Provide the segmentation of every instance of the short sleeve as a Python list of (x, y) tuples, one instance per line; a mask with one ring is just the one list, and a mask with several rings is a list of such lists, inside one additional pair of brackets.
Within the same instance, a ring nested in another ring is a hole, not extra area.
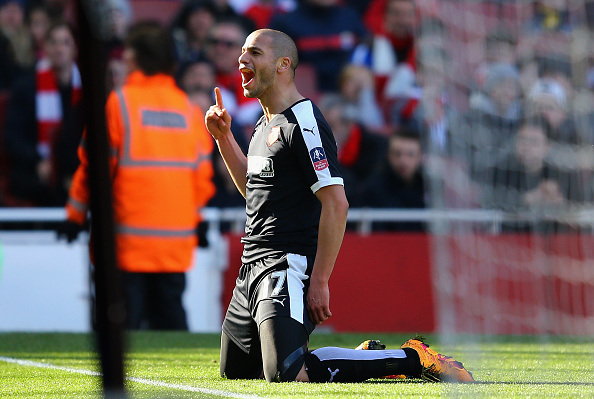
[(291, 146), (297, 157), (299, 164), (303, 171), (313, 193), (317, 192), (320, 188), (331, 185), (344, 185), (338, 164), (336, 144), (331, 131), (327, 123), (320, 115), (316, 118), (316, 112), (319, 112), (310, 101), (302, 101), (294, 106), (292, 109), (297, 120), (297, 124), (294, 129), (291, 136)]

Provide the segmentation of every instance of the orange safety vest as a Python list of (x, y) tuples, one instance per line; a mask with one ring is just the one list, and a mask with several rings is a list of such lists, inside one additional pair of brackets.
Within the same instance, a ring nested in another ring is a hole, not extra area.
[[(212, 180), (213, 170), (210, 158), (213, 148), (213, 142), (205, 127), (202, 110), (190, 103), (186, 94), (177, 87), (173, 78), (163, 74), (149, 76), (137, 71), (129, 75), (122, 89), (112, 92), (108, 98), (106, 106), (107, 129), (111, 147), (110, 166), (113, 182), (114, 217), (116, 224), (116, 245), (118, 266), (122, 269), (131, 272), (185, 272), (192, 264), (193, 250), (197, 244), (196, 227), (201, 218), (199, 211), (213, 195), (215, 190)], [(89, 206), (88, 165), (85, 145), (86, 132), (78, 151), (81, 163), (73, 178), (66, 207), (68, 219), (80, 223), (84, 222)]]

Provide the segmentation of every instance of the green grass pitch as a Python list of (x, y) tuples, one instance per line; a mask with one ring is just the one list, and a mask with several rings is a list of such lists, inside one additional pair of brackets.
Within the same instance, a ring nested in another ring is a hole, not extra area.
[[(437, 337), (428, 337), (428, 341), (436, 350), (460, 360), (474, 375), (478, 382), (472, 384), (426, 383), (419, 380), (375, 380), (354, 384), (320, 384), (292, 383), (270, 384), (263, 381), (229, 381), (219, 377), (218, 368), (219, 335), (213, 334), (167, 333), (143, 332), (127, 334), (126, 384), (129, 398), (300, 398), (306, 397), (325, 398), (387, 398), (490, 397), (495, 398), (594, 397), (594, 338), (492, 337), (459, 337), (453, 345), (439, 344)], [(72, 334), (2, 333), (0, 337), (0, 398), (96, 398), (100, 396), (100, 382), (92, 334)], [(396, 348), (410, 336), (391, 334), (326, 334), (316, 333), (311, 338), (310, 347), (333, 346), (354, 347), (364, 340), (370, 338), (379, 339), (390, 348)]]

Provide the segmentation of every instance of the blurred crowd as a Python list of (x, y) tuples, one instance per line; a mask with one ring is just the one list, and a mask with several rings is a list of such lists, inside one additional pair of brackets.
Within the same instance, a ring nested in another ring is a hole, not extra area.
[[(205, 111), (213, 102), (213, 87), (220, 86), (225, 104), (234, 119), (234, 134), (245, 151), (261, 109), (256, 99), (244, 98), (237, 61), (246, 36), (254, 29), (269, 27), (289, 34), (297, 43), (300, 58), (296, 76), (298, 89), (320, 107), (335, 135), (350, 207), (399, 208), (496, 208), (510, 211), (557, 208), (579, 208), (592, 204), (594, 165), (594, 6), (590, 1), (546, 0), (534, 1), (334, 0), (151, 0), (152, 16), (162, 20), (158, 6), (176, 4), (176, 10), (164, 21), (174, 37), (178, 62), (175, 77), (180, 87)], [(72, 175), (77, 165), (77, 147), (84, 129), (79, 108), (82, 91), (77, 63), (76, 13), (73, 0), (0, 0), (0, 205), (5, 206), (63, 206)], [(107, 50), (107, 90), (120, 87), (127, 77), (122, 59), (122, 38), (145, 0), (105, 0), (110, 29)], [(245, 205), (219, 158), (214, 154), (216, 193), (208, 206), (232, 207)], [(423, 229), (423, 225), (406, 224), (405, 229)]]

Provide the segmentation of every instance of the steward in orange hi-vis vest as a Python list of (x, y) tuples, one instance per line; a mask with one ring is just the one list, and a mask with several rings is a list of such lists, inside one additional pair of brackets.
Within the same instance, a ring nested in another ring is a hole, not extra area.
[[(213, 147), (212, 139), (206, 130), (202, 111), (190, 103), (186, 94), (177, 87), (172, 76), (160, 73), (149, 76), (138, 70), (128, 75), (126, 82), (122, 88), (111, 93), (106, 104), (107, 127), (111, 150), (110, 165), (113, 183), (113, 194), (116, 229), (117, 262), (120, 268), (128, 272), (154, 273), (178, 273), (187, 271), (192, 263), (193, 250), (197, 243), (196, 226), (201, 219), (200, 210), (214, 194), (215, 189), (212, 180), (213, 171), (210, 158)], [(66, 209), (69, 220), (80, 224), (84, 223), (89, 205), (88, 166), (84, 137), (78, 151), (81, 163), (73, 178)]]

